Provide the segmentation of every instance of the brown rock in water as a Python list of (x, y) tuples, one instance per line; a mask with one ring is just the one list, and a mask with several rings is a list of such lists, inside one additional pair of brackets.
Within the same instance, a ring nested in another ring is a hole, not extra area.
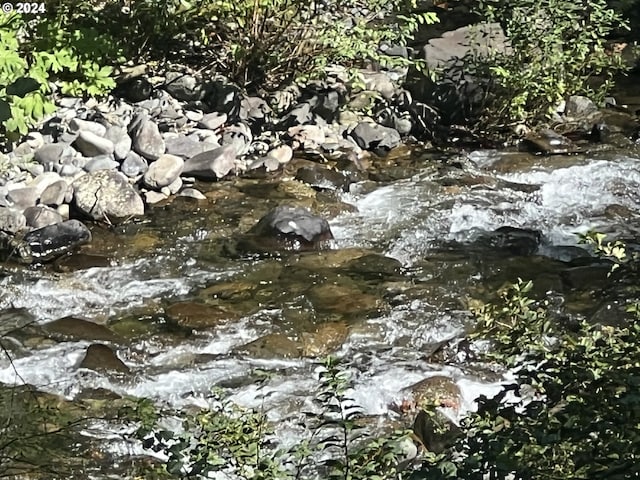
[(423, 380), (403, 389), (401, 393), (400, 401), (390, 407), (405, 416), (412, 425), (413, 432), (419, 441), (430, 451), (437, 453), (442, 452), (453, 440), (460, 430), (444, 413), (435, 407), (444, 407), (449, 408), (457, 414), (460, 408), (461, 400), (461, 393), (458, 385), (446, 376), (436, 375)]
[(116, 354), (109, 346), (102, 344), (92, 344), (87, 349), (84, 358), (78, 368), (85, 368), (101, 372), (108, 371), (124, 373), (129, 373), (130, 369), (118, 358)]
[(349, 334), (349, 328), (346, 322), (328, 322), (317, 327), (315, 331), (311, 333), (303, 333), (303, 356), (324, 356), (328, 355), (341, 347), (346, 340)]
[(282, 334), (272, 333), (259, 338), (237, 349), (237, 353), (247, 354), (254, 358), (298, 358), (301, 354), (301, 345), (293, 340)]
[(67, 316), (50, 322), (43, 326), (44, 330), (50, 333), (52, 337), (67, 340), (81, 340), (119, 342), (122, 338), (103, 325), (87, 320), (71, 316)]
[(313, 286), (306, 294), (308, 298), (318, 312), (332, 313), (343, 315), (364, 315), (372, 313), (379, 312), (383, 307), (382, 301), (377, 297), (373, 295), (365, 293), (356, 288), (347, 285), (327, 284)]
[(164, 310), (169, 320), (182, 327), (194, 329), (202, 329), (211, 328), (216, 326), (230, 318), (236, 318), (237, 314), (228, 311), (218, 306), (213, 306), (192, 302), (180, 302), (171, 305)]

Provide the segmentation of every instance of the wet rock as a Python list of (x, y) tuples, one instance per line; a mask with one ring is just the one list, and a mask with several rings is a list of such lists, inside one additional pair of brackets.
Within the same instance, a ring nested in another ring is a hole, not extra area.
[(121, 173), (107, 170), (103, 170), (86, 174), (73, 182), (74, 195), (73, 200), (79, 211), (97, 221), (105, 221), (115, 223), (144, 214), (144, 205), (142, 199)]
[(216, 327), (223, 322), (233, 318), (237, 318), (237, 314), (226, 310), (220, 307), (191, 302), (180, 302), (171, 305), (165, 309), (165, 313), (170, 321), (182, 327), (192, 329), (204, 329)]
[(143, 179), (146, 186), (155, 189), (159, 189), (170, 184), (179, 178), (183, 170), (184, 164), (184, 160), (180, 157), (168, 154), (164, 154), (151, 164), (145, 173)]
[(204, 94), (204, 90), (202, 85), (194, 76), (177, 72), (168, 72), (166, 75), (166, 82), (164, 86), (165, 90), (173, 97), (178, 100), (185, 101), (192, 101), (201, 100)]
[(573, 261), (572, 264), (588, 262), (590, 264), (573, 266), (561, 272), (561, 277), (565, 285), (573, 289), (580, 291), (587, 291), (596, 288), (604, 287), (610, 274), (613, 263), (606, 259), (599, 259), (591, 258), (589, 259), (578, 259)]
[(188, 187), (179, 192), (179, 196), (191, 198), (198, 200), (206, 200), (207, 198), (203, 193), (198, 190), (194, 188)]
[(107, 327), (88, 320), (72, 316), (67, 316), (48, 323), (43, 326), (43, 329), (51, 334), (51, 336), (58, 340), (65, 341), (73, 340), (74, 341), (84, 340), (93, 341), (99, 341), (118, 342), (122, 340), (121, 337), (113, 332)]
[(350, 318), (365, 316), (378, 313), (384, 308), (383, 302), (376, 296), (363, 292), (354, 286), (337, 284), (325, 283), (327, 284), (315, 285), (308, 290), (305, 295), (313, 305), (317, 312), (334, 314)]
[(459, 387), (451, 378), (440, 375), (436, 375), (427, 378), (401, 390), (400, 395), (400, 401), (396, 404), (401, 413), (411, 412), (415, 413), (422, 408), (428, 406), (440, 406), (450, 408), (457, 412), (460, 408), (461, 404), (461, 392)]
[(476, 242), (477, 245), (482, 247), (500, 251), (505, 251), (513, 255), (522, 256), (533, 255), (537, 251), (542, 239), (542, 235), (539, 231), (527, 229), (522, 229), (508, 226), (504, 226), (481, 236)]
[(121, 172), (130, 178), (135, 178), (144, 173), (148, 169), (148, 165), (146, 160), (136, 153), (131, 150), (127, 155), (125, 159), (122, 163), (120, 167)]
[(28, 249), (29, 258), (24, 260), (48, 261), (63, 255), (82, 245), (91, 242), (91, 233), (83, 223), (77, 220), (68, 220), (31, 231), (24, 236), (22, 242)]
[(115, 148), (113, 142), (94, 133), (90, 131), (80, 131), (80, 132), (74, 143), (74, 147), (84, 155), (88, 157), (92, 157), (105, 154), (109, 155), (114, 153)]
[(166, 147), (157, 125), (152, 121), (148, 119), (142, 119), (136, 129), (130, 131), (133, 138), (133, 150), (148, 160), (155, 160), (164, 153), (165, 153)]
[(22, 230), (26, 227), (26, 219), (21, 210), (7, 207), (0, 207), (0, 231), (14, 234)]
[(62, 256), (54, 261), (54, 267), (57, 272), (70, 272), (80, 270), (84, 270), (97, 267), (102, 268), (113, 266), (111, 261), (107, 256), (78, 253)]
[(85, 368), (101, 372), (110, 372), (129, 373), (130, 369), (120, 360), (112, 349), (106, 345), (100, 344), (92, 344), (87, 349), (84, 357), (79, 366), (79, 368)]
[(521, 148), (531, 152), (546, 155), (555, 155), (580, 153), (581, 149), (568, 138), (550, 129), (544, 129), (530, 134), (521, 142)]
[(235, 353), (245, 354), (252, 358), (261, 358), (265, 359), (280, 358), (300, 358), (302, 346), (298, 343), (284, 335), (276, 333), (272, 333), (257, 339), (237, 349)]
[(235, 167), (235, 162), (237, 155), (236, 148), (232, 145), (227, 145), (201, 153), (191, 158), (184, 163), (183, 175), (193, 176), (207, 180), (219, 179), (230, 173)]
[(363, 149), (372, 151), (380, 155), (384, 155), (400, 144), (401, 140), (399, 133), (392, 128), (382, 126), (378, 124), (366, 122), (361, 122), (351, 131), (351, 136), (359, 147)]
[(36, 229), (57, 223), (61, 223), (63, 219), (59, 212), (49, 207), (42, 205), (37, 205), (37, 206), (26, 208), (23, 213), (26, 219), (28, 226)]
[(349, 180), (345, 175), (340, 172), (323, 167), (319, 165), (315, 165), (312, 167), (303, 167), (297, 170), (295, 179), (303, 182), (315, 188), (322, 189), (347, 191), (351, 182)]
[(387, 280), (401, 275), (402, 267), (402, 263), (396, 259), (373, 253), (369, 253), (349, 261), (342, 267), (349, 276), (361, 278), (367, 280)]
[(315, 357), (326, 356), (341, 348), (344, 343), (347, 339), (349, 334), (349, 328), (346, 322), (329, 322), (318, 326), (314, 332), (308, 333), (306, 332), (302, 334), (303, 351), (303, 355), (309, 357)]
[(304, 208), (288, 206), (279, 206), (267, 213), (248, 233), (258, 237), (267, 237), (281, 239), (294, 243), (298, 242), (304, 245), (312, 245), (334, 238), (327, 221)]

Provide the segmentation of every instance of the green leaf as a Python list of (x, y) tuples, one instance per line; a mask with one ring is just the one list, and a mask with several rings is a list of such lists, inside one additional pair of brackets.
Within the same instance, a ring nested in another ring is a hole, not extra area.
[(41, 86), (39, 82), (32, 78), (28, 77), (20, 77), (12, 83), (6, 87), (6, 94), (10, 95), (14, 95), (19, 97), (23, 97), (29, 93), (38, 90)]

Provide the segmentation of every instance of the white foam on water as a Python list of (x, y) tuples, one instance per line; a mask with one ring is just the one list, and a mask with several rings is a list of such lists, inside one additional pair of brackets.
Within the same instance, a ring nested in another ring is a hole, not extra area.
[(0, 308), (27, 308), (41, 323), (70, 315), (109, 317), (119, 312), (144, 305), (146, 301), (159, 298), (169, 298), (187, 294), (197, 285), (206, 281), (230, 276), (233, 272), (222, 272), (198, 270), (194, 267), (185, 275), (168, 274), (161, 269), (163, 258), (156, 258), (152, 260), (142, 259), (134, 263), (111, 267), (96, 267), (66, 274), (42, 274), (41, 278), (34, 281), (16, 283), (12, 276), (5, 277), (0, 282), (0, 286), (5, 289), (4, 295), (0, 297)]

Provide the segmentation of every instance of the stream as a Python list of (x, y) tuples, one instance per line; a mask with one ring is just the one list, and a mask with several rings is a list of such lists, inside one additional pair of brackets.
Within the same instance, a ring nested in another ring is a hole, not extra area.
[[(588, 317), (601, 308), (601, 300), (591, 294), (602, 277), (600, 267), (578, 259), (591, 258), (577, 235), (594, 229), (608, 234), (610, 239), (638, 238), (640, 202), (640, 154), (631, 150), (596, 152), (588, 155), (540, 157), (513, 151), (478, 151), (457, 155), (464, 168), (455, 167), (456, 157), (449, 158), (444, 166), (417, 168), (409, 177), (386, 182), (353, 184), (349, 192), (339, 194), (338, 202), (347, 205), (329, 220), (334, 237), (329, 250), (266, 256), (238, 254), (227, 247), (239, 232), (246, 231), (268, 208), (269, 191), (260, 188), (262, 180), (237, 180), (210, 185), (206, 204), (184, 199), (152, 209), (144, 221), (114, 228), (93, 227), (94, 242), (82, 249), (87, 265), (29, 267), (8, 266), (0, 280), (0, 326), (13, 360), (0, 359), (0, 383), (25, 383), (70, 399), (107, 395), (147, 397), (171, 407), (205, 406), (212, 387), (221, 387), (240, 405), (264, 409), (283, 431), (293, 425), (318, 390), (318, 361), (331, 352), (342, 359), (354, 382), (352, 396), (368, 415), (387, 415), (400, 390), (432, 375), (447, 375), (461, 388), (463, 410), (472, 409), (475, 397), (498, 391), (503, 377), (489, 368), (467, 361), (465, 354), (449, 346), (472, 324), (466, 303), (472, 298), (488, 299), (497, 288), (520, 277), (535, 282), (534, 294), (559, 296), (573, 314)], [(90, 343), (106, 343), (92, 332), (61, 332), (46, 326), (69, 315), (106, 326), (115, 336), (108, 342), (129, 370), (125, 375), (78, 367)], [(121, 454), (141, 453), (140, 446), (106, 437), (105, 450)], [(327, 333), (321, 327), (329, 322), (336, 327)], [(287, 204), (287, 196), (269, 200)]]

